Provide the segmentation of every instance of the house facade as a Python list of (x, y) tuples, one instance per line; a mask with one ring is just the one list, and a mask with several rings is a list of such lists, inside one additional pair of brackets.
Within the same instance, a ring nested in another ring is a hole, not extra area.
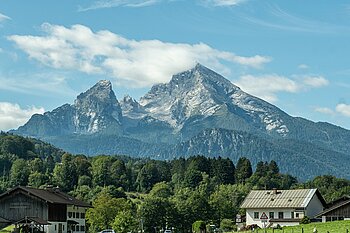
[(12, 189), (0, 195), (0, 218), (4, 219), (10, 223), (15, 225), (17, 229), (27, 230), (30, 228), (35, 228), (40, 231), (43, 231), (47, 233), (71, 233), (75, 232), (79, 233), (85, 232), (86, 228), (85, 219), (86, 210), (91, 207), (90, 205), (64, 193), (56, 188), (38, 189), (20, 186)]
[(317, 189), (308, 189), (286, 190), (255, 190), (251, 191), (245, 199), (240, 208), (246, 209), (246, 225), (251, 225), (255, 224), (262, 228), (280, 225), (281, 226), (289, 226), (298, 225), (301, 219), (305, 216), (312, 218), (323, 210), (326, 204), (323, 198)]

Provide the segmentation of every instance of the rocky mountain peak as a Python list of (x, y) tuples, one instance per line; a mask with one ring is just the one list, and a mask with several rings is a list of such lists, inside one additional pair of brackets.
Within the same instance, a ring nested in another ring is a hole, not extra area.
[(93, 133), (101, 131), (106, 129), (112, 125), (121, 124), (122, 112), (120, 105), (112, 89), (112, 85), (110, 81), (105, 80), (101, 80), (88, 90), (78, 96), (74, 103), (74, 108), (76, 109), (76, 113), (74, 119), (74, 124), (76, 127), (76, 132), (81, 133)]
[(149, 112), (152, 117), (169, 123), (176, 128), (181, 128), (186, 120), (194, 116), (201, 116), (205, 117), (213, 115), (218, 109), (222, 105), (231, 100), (230, 99), (230, 95), (236, 91), (241, 91), (238, 87), (234, 86), (231, 82), (215, 72), (200, 64), (197, 64), (194, 68), (174, 75), (169, 83), (165, 84), (160, 84), (153, 86), (151, 90), (140, 100), (140, 104)]
[(85, 92), (84, 92), (79, 95), (78, 96), (76, 102), (75, 100), (75, 104), (78, 104), (79, 102), (83, 102), (86, 100), (92, 99), (95, 101), (103, 102), (108, 101), (106, 102), (113, 101), (117, 101), (116, 97), (112, 89), (112, 85), (110, 81), (106, 80), (101, 80), (92, 87)]
[(127, 116), (130, 118), (140, 118), (144, 117), (146, 113), (142, 106), (133, 98), (129, 95), (125, 95), (123, 99), (120, 101), (120, 105), (123, 112), (123, 115)]
[(133, 106), (138, 105), (138, 102), (133, 98), (129, 95), (127, 95), (129, 94), (125, 95), (121, 101), (120, 100), (121, 105), (131, 105)]

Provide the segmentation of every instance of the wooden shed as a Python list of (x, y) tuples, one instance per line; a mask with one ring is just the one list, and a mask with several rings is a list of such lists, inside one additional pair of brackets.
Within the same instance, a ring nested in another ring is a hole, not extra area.
[(341, 220), (350, 220), (350, 198), (349, 196), (345, 196), (332, 202), (327, 204), (327, 209), (316, 215), (316, 218), (322, 218), (322, 222), (334, 221)]

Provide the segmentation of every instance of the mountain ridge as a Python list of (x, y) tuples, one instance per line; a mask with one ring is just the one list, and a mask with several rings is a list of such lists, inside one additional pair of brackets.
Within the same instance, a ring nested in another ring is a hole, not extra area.
[[(277, 107), (261, 99), (246, 93), (219, 74), (197, 63), (194, 68), (174, 75), (169, 83), (155, 85), (138, 102), (129, 95), (118, 101), (112, 88), (112, 84), (106, 80), (102, 80), (85, 92), (79, 95), (72, 105), (66, 104), (42, 115), (35, 114), (24, 126), (13, 132), (18, 134), (40, 138), (71, 152), (83, 153), (93, 155), (102, 153), (106, 154), (131, 153), (130, 155), (151, 157), (164, 159), (199, 154), (234, 158), (244, 155), (242, 151), (246, 151), (253, 162), (262, 156), (283, 163), (282, 169), (293, 171), (292, 165), (302, 166), (305, 171), (311, 170), (304, 166), (317, 166), (323, 169), (311, 169), (316, 176), (321, 172), (339, 173), (343, 176), (348, 176), (340, 166), (344, 166), (343, 162), (350, 158), (350, 131), (328, 123), (316, 123), (300, 117), (292, 117)], [(233, 135), (243, 135), (241, 142)], [(247, 138), (254, 138), (253, 144), (248, 143)], [(284, 165), (282, 159), (293, 162)], [(254, 148), (254, 154), (247, 146)], [(335, 157), (334, 162), (327, 157)], [(310, 177), (309, 173), (305, 174), (304, 178)], [(317, 153), (323, 156), (317, 159)], [(86, 150), (78, 145), (85, 145)], [(101, 145), (97, 144), (93, 140), (99, 141)], [(237, 150), (238, 146), (245, 150)], [(334, 168), (339, 166), (339, 172)], [(294, 151), (287, 149), (294, 147)], [(314, 148), (314, 152), (307, 149)], [(330, 162), (330, 166), (323, 165)], [(107, 145), (103, 140), (108, 141)], [(301, 160), (311, 160), (307, 162)]]

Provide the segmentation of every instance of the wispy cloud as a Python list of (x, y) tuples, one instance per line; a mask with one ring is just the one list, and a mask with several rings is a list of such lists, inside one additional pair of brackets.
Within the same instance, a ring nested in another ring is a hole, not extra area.
[(307, 86), (308, 86), (312, 87), (317, 88), (321, 87), (326, 86), (329, 84), (329, 81), (323, 77), (321, 76), (301, 76), (302, 82)]
[(5, 15), (1, 13), (0, 14), (0, 22), (2, 22), (6, 20), (10, 20), (11, 18), (10, 17)]
[(101, 9), (105, 8), (124, 7), (131, 7), (135, 8), (140, 7), (144, 7), (154, 5), (163, 1), (164, 0), (99, 0), (101, 1), (96, 1), (90, 5), (86, 7), (79, 6), (78, 9), (79, 12)]
[(299, 66), (298, 64), (298, 69), (307, 69), (310, 67), (308, 65), (304, 64), (300, 64)]
[(311, 33), (320, 33), (325, 34), (340, 33), (344, 33), (344, 31), (349, 31), (349, 28), (345, 26), (332, 24), (327, 22), (320, 21), (319, 19), (311, 19), (298, 16), (292, 14), (286, 11), (275, 5), (268, 5), (264, 7), (266, 7), (266, 11), (269, 15), (262, 18), (255, 17), (251, 16), (242, 16), (247, 22), (269, 28), (288, 31), (304, 32)]
[(280, 92), (285, 92), (294, 93), (299, 91), (299, 87), (296, 82), (286, 77), (273, 74), (269, 75), (258, 76), (248, 75), (243, 76), (239, 79), (240, 80), (233, 82), (243, 90), (251, 94), (259, 97), (267, 101), (272, 102), (276, 102), (278, 99), (276, 94)]
[(36, 113), (40, 113), (41, 114), (45, 112), (44, 108), (40, 107), (28, 106), (30, 107), (25, 108), (21, 108), (18, 104), (6, 102), (0, 102), (0, 130), (6, 131), (12, 129), (16, 128), (23, 124), (27, 122), (32, 115)]
[(268, 57), (257, 55), (249, 57), (239, 56), (231, 52), (218, 50), (213, 48), (206, 44), (202, 43), (194, 44), (172, 43), (163, 42), (158, 40), (144, 40), (138, 41), (128, 39), (108, 31), (93, 32), (87, 27), (80, 25), (75, 25), (70, 28), (56, 25), (52, 25), (45, 23), (42, 27), (47, 36), (14, 35), (7, 38), (15, 43), (18, 47), (28, 54), (30, 58), (35, 60), (47, 66), (58, 69), (75, 70), (90, 74), (97, 74), (108, 75), (114, 79), (116, 83), (136, 87), (145, 87), (153, 84), (166, 82), (170, 79), (172, 74), (191, 68), (198, 62), (215, 69), (219, 72), (227, 70), (224, 62), (236, 64), (247, 67), (259, 68), (272, 60)]
[[(65, 75), (60, 75), (56, 73), (46, 73), (24, 74), (8, 75), (0, 74), (0, 90), (12, 91), (15, 92), (28, 94), (38, 96), (52, 96), (52, 94), (62, 95), (69, 96), (73, 96), (77, 93), (71, 89), (67, 84)], [(27, 77), (30, 76), (30, 79)]]
[[(87, 11), (101, 9), (105, 8), (124, 7), (129, 7), (133, 8), (144, 7), (150, 6), (162, 3), (169, 3), (174, 2), (180, 0), (98, 0), (87, 6), (78, 6), (78, 12), (82, 12)], [(209, 7), (228, 7), (237, 6), (248, 1), (249, 0), (196, 0), (196, 1), (199, 5), (203, 5)]]
[(350, 105), (344, 103), (340, 103), (335, 106), (334, 110), (330, 108), (326, 107), (318, 107), (314, 109), (317, 112), (328, 115), (333, 116), (342, 115), (340, 116), (350, 117)]
[(317, 107), (313, 109), (315, 110), (314, 111), (324, 114), (333, 116), (334, 114), (335, 116), (335, 112), (331, 109), (326, 107)]
[(248, 93), (259, 97), (269, 102), (275, 102), (279, 100), (277, 94), (282, 92), (295, 93), (302, 91), (305, 91), (311, 88), (319, 88), (328, 85), (329, 81), (320, 76), (316, 77), (312, 76), (298, 76), (292, 75), (292, 78), (282, 76), (276, 74), (264, 75), (259, 76), (247, 75), (240, 77), (241, 78), (233, 83), (238, 86)]
[(215, 6), (222, 7), (227, 6), (225, 7), (230, 6), (236, 6), (245, 2), (247, 2), (247, 0), (202, 0), (203, 3), (208, 6)]

